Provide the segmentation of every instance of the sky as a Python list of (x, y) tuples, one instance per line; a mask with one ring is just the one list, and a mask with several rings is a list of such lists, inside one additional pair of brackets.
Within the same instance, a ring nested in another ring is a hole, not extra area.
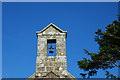
[(3, 2), (118, 2), (120, 0), (0, 0)]
[[(37, 51), (37, 40), (36, 31), (39, 31), (51, 23), (55, 24), (57, 26), (63, 30), (68, 31), (67, 36), (66, 48), (67, 50), (67, 66), (68, 70), (71, 74), (77, 78), (81, 77), (79, 74), (83, 72), (85, 73), (86, 72), (78, 68), (77, 61), (82, 60), (83, 56), (84, 57), (90, 58), (84, 53), (83, 49), (87, 49), (91, 52), (97, 53), (99, 48), (98, 44), (94, 41), (96, 29), (101, 29), (105, 32), (105, 27), (109, 24), (111, 24), (113, 20), (117, 20), (118, 8), (118, 3), (116, 2), (67, 2), (63, 3), (49, 2), (43, 3), (45, 2), (18, 2), (20, 3), (15, 2), (11, 2), (9, 3), (6, 2), (2, 3), (2, 25), (3, 23), (2, 32), (2, 77), (5, 78), (26, 78), (32, 75), (35, 71), (35, 67)], [(105, 78), (105, 74), (103, 70), (100, 70), (98, 74), (92, 78)], [(118, 75), (118, 69), (116, 68), (114, 69), (109, 71), (115, 75)]]

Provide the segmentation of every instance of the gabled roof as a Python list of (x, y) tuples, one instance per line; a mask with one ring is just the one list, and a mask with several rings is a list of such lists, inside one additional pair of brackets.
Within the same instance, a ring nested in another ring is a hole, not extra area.
[(50, 72), (44, 76), (42, 77), (53, 77), (49, 75), (51, 74), (57, 77), (61, 77), (60, 76), (51, 71), (52, 72)]
[(47, 29), (52, 26), (54, 28), (60, 32), (62, 33), (66, 33), (68, 31), (64, 31), (52, 23), (50, 23), (50, 24), (40, 31), (36, 32), (37, 33), (42, 33)]

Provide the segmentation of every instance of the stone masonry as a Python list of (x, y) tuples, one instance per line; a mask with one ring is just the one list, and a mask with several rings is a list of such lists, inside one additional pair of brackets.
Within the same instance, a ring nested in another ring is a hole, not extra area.
[[(64, 31), (59, 28), (55, 25), (51, 23), (52, 24), (50, 24), (42, 30), (38, 32), (36, 32), (38, 39), (38, 45), (37, 49), (38, 47), (36, 62), (36, 72), (31, 76), (28, 78), (36, 78), (34, 77), (43, 78), (76, 78), (70, 74), (67, 70), (67, 66), (66, 62), (67, 64), (66, 55), (66, 41), (67, 31)], [(56, 56), (50, 56), (46, 55), (48, 54), (47, 40), (52, 40), (52, 39), (56, 40)]]

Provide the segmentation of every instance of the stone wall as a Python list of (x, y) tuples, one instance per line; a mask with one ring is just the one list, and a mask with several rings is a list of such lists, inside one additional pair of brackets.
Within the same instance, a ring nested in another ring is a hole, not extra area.
[[(67, 70), (67, 66), (66, 51), (66, 40), (67, 32), (62, 30), (53, 24), (50, 24), (42, 30), (38, 32), (37, 31), (38, 42), (37, 46), (38, 46), (36, 62), (36, 72), (31, 76), (28, 78), (36, 78), (34, 77), (41, 78), (72, 78), (69, 80), (76, 80), (75, 77), (70, 74)], [(47, 40), (51, 40), (49, 39), (55, 39), (56, 41), (56, 56), (50, 56), (46, 55), (48, 54), (47, 48), (48, 48), (47, 44)]]
[[(55, 29), (51, 26), (52, 27), (50, 27), (45, 31), (42, 33), (38, 34), (38, 55), (36, 61), (36, 75), (40, 76), (44, 76), (45, 75), (49, 72), (52, 71), (56, 73), (57, 75), (66, 75), (67, 73), (65, 74), (66, 70), (67, 70), (66, 63), (66, 38), (65, 40), (66, 36), (66, 33), (61, 33)], [(49, 39), (56, 39), (56, 56), (47, 56), (47, 51), (48, 53), (47, 48), (47, 40)]]

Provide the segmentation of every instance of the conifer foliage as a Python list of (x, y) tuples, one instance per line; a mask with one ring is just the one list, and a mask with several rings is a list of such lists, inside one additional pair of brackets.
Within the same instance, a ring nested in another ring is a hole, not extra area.
[[(88, 72), (87, 74), (89, 79), (90, 77), (95, 75), (96, 74), (97, 74), (98, 69), (104, 69), (102, 70), (111, 69), (114, 67), (116, 67), (120, 68), (120, 64), (119, 66), (117, 63), (120, 59), (120, 21), (115, 20), (114, 22), (113, 20), (113, 23), (106, 26), (106, 30), (104, 31), (103, 31), (100, 29), (96, 30), (98, 31), (94, 33), (96, 34), (95, 39), (95, 40), (99, 45), (99, 52), (95, 53), (90, 53), (88, 50), (84, 49), (85, 53), (90, 56), (90, 59), (84, 58), (82, 59), (84, 60), (78, 61), (78, 64), (79, 68), (84, 70)], [(81, 75), (84, 73), (79, 74), (85, 78), (86, 75), (84, 74), (85, 75)]]

